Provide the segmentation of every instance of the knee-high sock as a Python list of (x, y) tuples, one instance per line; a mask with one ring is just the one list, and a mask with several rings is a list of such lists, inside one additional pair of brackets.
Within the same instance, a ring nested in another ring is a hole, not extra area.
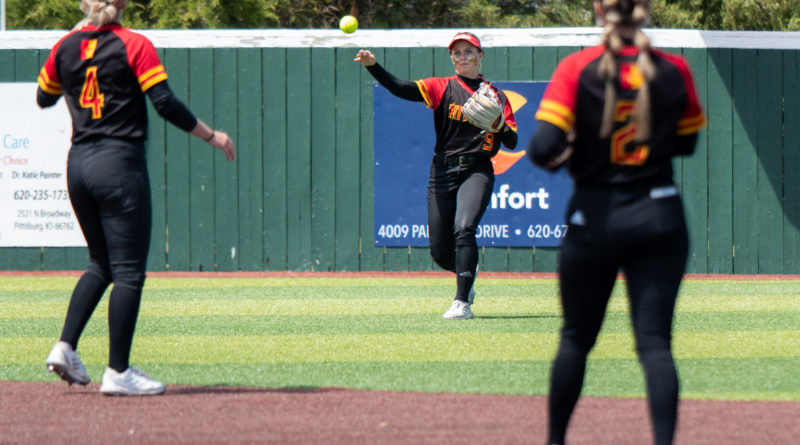
[(129, 366), (129, 360), (133, 337), (136, 325), (141, 298), (141, 287), (131, 287), (115, 285), (110, 295), (108, 320), (110, 345), (109, 356), (109, 367), (119, 372), (125, 371)]

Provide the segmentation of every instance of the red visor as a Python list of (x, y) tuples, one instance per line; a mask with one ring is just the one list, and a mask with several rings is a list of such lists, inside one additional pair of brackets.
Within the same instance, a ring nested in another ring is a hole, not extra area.
[(449, 50), (452, 50), (452, 48), (457, 41), (462, 40), (467, 42), (473, 45), (482, 51), (481, 43), (478, 38), (474, 35), (470, 33), (463, 32), (455, 35), (451, 41), (448, 47)]

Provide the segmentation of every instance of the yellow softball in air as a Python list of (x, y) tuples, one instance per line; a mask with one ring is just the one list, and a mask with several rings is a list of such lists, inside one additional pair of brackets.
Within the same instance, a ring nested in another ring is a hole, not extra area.
[(341, 18), (339, 23), (339, 27), (343, 32), (348, 33), (352, 33), (356, 31), (358, 27), (358, 21), (354, 16), (350, 15), (346, 15)]

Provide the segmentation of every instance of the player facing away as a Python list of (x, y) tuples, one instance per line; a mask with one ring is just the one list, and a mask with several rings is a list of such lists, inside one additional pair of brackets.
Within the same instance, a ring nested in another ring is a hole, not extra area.
[(67, 164), (67, 184), (71, 203), (89, 248), (90, 263), (73, 290), (61, 336), (46, 360), (46, 366), (70, 384), (88, 384), (90, 379), (77, 353), (78, 342), (82, 332), (107, 287), (113, 283), (108, 306), (109, 359), (100, 391), (110, 395), (148, 395), (164, 393), (166, 386), (128, 363), (143, 288), (151, 230), (151, 196), (145, 154), (147, 132), (146, 95), (160, 115), (178, 127), (222, 150), (229, 161), (236, 159), (234, 145), (226, 133), (214, 130), (193, 115), (172, 92), (167, 83), (167, 75), (151, 42), (143, 36), (121, 26), (120, 19), (127, 0), (82, 0), (81, 7), (87, 17), (54, 46), (38, 77), (37, 103), (42, 107), (53, 106), (63, 94), (71, 116), (73, 130)]
[(485, 81), (480, 71), (483, 54), (480, 40), (471, 33), (462, 32), (455, 35), (447, 47), (456, 73), (448, 77), (430, 77), (413, 82), (398, 79), (383, 68), (369, 50), (360, 50), (354, 60), (363, 65), (376, 80), (394, 95), (406, 100), (421, 102), (433, 110), (436, 139), (430, 171), (427, 199), (430, 253), (438, 266), (457, 275), (457, 291), (451, 306), (442, 316), (447, 319), (473, 319), (471, 308), (475, 294), (473, 286), (478, 270), (479, 253), (476, 240), (477, 227), (490, 201), (494, 180), (494, 174), (491, 159), (498, 151), (501, 143), (512, 150), (517, 144), (516, 124), (512, 110), (503, 92), (492, 86), (493, 91), (502, 99), (504, 106), (500, 109), (502, 125), (488, 131), (468, 122), (464, 114), (464, 106)]
[(595, 0), (595, 10), (606, 26), (601, 44), (568, 56), (557, 66), (536, 115), (538, 125), (528, 147), (533, 163), (553, 171), (565, 163), (575, 185), (567, 210), (568, 229), (561, 248), (559, 266), (560, 289), (563, 318), (559, 347), (552, 366), (549, 401), (549, 444), (564, 444), (567, 426), (582, 389), (587, 356), (596, 341), (619, 270), (625, 274), (637, 355), (644, 371), (655, 444), (671, 444), (677, 420), (679, 382), (671, 351), (671, 333), (676, 299), (687, 261), (688, 239), (682, 202), (673, 180), (672, 157), (692, 154), (705, 120), (687, 63), (680, 57), (652, 49), (646, 35), (639, 29), (649, 14), (649, 0)]

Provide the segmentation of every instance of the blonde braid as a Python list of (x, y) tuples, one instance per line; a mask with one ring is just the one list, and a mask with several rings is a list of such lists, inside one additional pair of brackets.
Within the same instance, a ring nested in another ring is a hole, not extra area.
[(600, 137), (609, 137), (613, 128), (614, 115), (614, 105), (616, 101), (616, 92), (614, 81), (617, 70), (615, 55), (623, 46), (623, 42), (617, 31), (617, 26), (622, 18), (616, 9), (618, 6), (618, 0), (604, 0), (603, 7), (607, 12), (606, 16), (607, 24), (603, 35), (602, 42), (605, 48), (605, 51), (600, 61), (598, 69), (600, 78), (605, 81), (605, 91), (603, 115), (600, 130)]

